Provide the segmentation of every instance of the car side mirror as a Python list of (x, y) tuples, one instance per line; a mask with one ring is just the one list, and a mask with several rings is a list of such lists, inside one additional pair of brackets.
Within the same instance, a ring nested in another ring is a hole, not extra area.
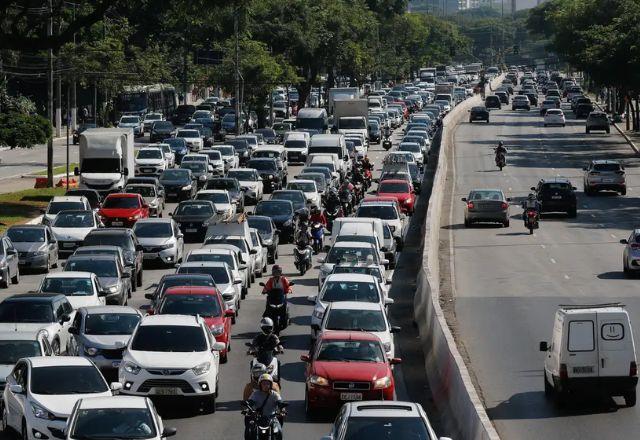
[(226, 348), (226, 344), (225, 344), (221, 342), (217, 342), (212, 345), (212, 351), (222, 351)]
[(628, 244), (628, 240), (626, 239), (621, 239), (620, 242), (622, 244), (626, 244), (624, 245)]
[(250, 254), (257, 254), (257, 249), (251, 249), (250, 252)]
[(539, 345), (539, 350), (543, 352), (549, 351), (548, 350), (548, 343), (545, 341), (541, 341)]
[(129, 175), (129, 169), (125, 167), (124, 169), (124, 173), (125, 175)]
[(227, 317), (231, 317), (231, 318), (235, 316), (235, 312), (231, 309), (227, 309), (224, 314), (226, 318)]
[(176, 435), (177, 433), (177, 429), (173, 427), (164, 427), (162, 434), (163, 439), (164, 438), (167, 437), (171, 437)]
[(152, 310), (152, 308), (150, 304), (144, 304), (139, 307), (139, 309), (148, 313)]
[(536, 191), (536, 188), (535, 187), (531, 187), (530, 190), (535, 191)]
[(9, 390), (14, 394), (23, 394), (24, 390), (22, 386), (18, 384), (11, 384)]
[(309, 355), (305, 354), (304, 354), (300, 356), (300, 360), (306, 363), (312, 362), (311, 361), (311, 359)]
[(235, 278), (233, 284), (242, 284), (242, 279), (240, 278)]
[(75, 335), (76, 335), (80, 332), (78, 332), (78, 328), (76, 327), (70, 327), (68, 330), (69, 333)]
[(60, 322), (63, 323), (69, 322), (71, 319), (72, 318), (68, 315), (64, 315), (60, 318)]
[(467, 202), (467, 198), (466, 197), (462, 197), (464, 198), (461, 198), (462, 203), (463, 202)]
[(144, 249), (142, 245), (138, 244), (137, 246), (136, 244), (135, 250), (138, 251), (143, 251)]
[(387, 265), (389, 264), (389, 260), (387, 259), (381, 259), (381, 264), (386, 266)]
[(402, 359), (400, 358), (391, 358), (389, 361), (390, 364), (393, 365), (401, 364), (402, 363)]
[(317, 296), (313, 295), (309, 296), (307, 296), (307, 301), (313, 303), (315, 303), (317, 298)]
[(397, 333), (401, 331), (401, 327), (397, 326), (391, 326), (390, 331), (390, 333)]
[(113, 382), (111, 383), (110, 384), (110, 388), (112, 392), (117, 392), (123, 389), (123, 387), (122, 383), (118, 382)]
[(390, 305), (394, 304), (395, 301), (391, 298), (385, 298), (384, 303), (386, 305)]
[(74, 174), (74, 176), (79, 176), (80, 174), (80, 172), (79, 167), (75, 167), (73, 172)]

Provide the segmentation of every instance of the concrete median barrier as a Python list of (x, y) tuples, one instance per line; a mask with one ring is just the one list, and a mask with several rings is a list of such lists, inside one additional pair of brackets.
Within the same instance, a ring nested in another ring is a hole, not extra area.
[[(426, 218), (423, 228), (424, 246), (422, 258), (422, 267), (417, 278), (416, 294), (414, 300), (414, 319), (418, 327), (424, 351), (426, 371), (435, 404), (443, 416), (445, 432), (458, 432), (463, 440), (498, 440), (499, 436), (488, 416), (472, 381), (464, 361), (459, 352), (440, 305), (440, 282), (439, 255), (441, 219), (447, 172), (448, 157), (453, 147), (453, 136), (456, 126), (467, 117), (468, 111), (472, 106), (481, 104), (480, 96), (476, 96), (465, 101), (454, 108), (451, 113), (444, 118), (439, 156)], [(502, 80), (502, 75), (492, 81), (492, 89), (496, 88)]]

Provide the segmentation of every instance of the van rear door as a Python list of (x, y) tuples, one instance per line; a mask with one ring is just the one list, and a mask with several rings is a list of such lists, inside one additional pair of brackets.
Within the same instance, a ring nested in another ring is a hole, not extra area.
[(568, 378), (577, 378), (598, 377), (598, 350), (596, 342), (596, 329), (597, 317), (595, 312), (590, 313), (586, 312), (575, 316), (570, 316), (567, 325), (567, 356), (566, 361)]
[(629, 376), (631, 362), (635, 360), (632, 336), (627, 315), (623, 313), (612, 313), (598, 313), (598, 324), (597, 333), (599, 349), (599, 377)]

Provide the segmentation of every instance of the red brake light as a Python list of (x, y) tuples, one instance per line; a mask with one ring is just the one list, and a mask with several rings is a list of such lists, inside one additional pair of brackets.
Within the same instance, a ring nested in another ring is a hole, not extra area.
[(508, 208), (508, 204), (506, 202), (502, 202), (501, 207), (504, 211), (505, 210)]
[(561, 380), (567, 380), (568, 378), (567, 364), (560, 364), (559, 375)]
[(629, 375), (633, 377), (637, 376), (637, 365), (635, 361), (632, 361), (630, 364), (630, 371)]
[(468, 202), (467, 204), (467, 208), (471, 210), (474, 209), (474, 203), (472, 202)]
[(528, 217), (534, 217), (536, 216), (536, 212), (532, 210), (531, 210), (527, 212)]

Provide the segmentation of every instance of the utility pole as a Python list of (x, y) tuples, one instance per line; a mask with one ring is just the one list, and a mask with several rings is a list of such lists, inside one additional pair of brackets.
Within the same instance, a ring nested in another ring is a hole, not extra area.
[(239, 12), (240, 8), (236, 1), (234, 12), (234, 24), (235, 46), (235, 70), (234, 74), (235, 80), (235, 121), (236, 133), (239, 134), (242, 132), (240, 112), (241, 112), (240, 99), (240, 71), (239, 40)]
[[(71, 125), (73, 130), (77, 129), (77, 100), (76, 79), (75, 72), (73, 72), (73, 78), (71, 88), (71, 105), (70, 109), (71, 115)], [(73, 19), (75, 22), (76, 14), (76, 3), (73, 3)], [(74, 49), (75, 51), (76, 40), (76, 36), (75, 32), (73, 36)]]
[[(56, 81), (56, 88), (55, 92), (56, 96), (55, 113), (56, 138), (61, 136), (62, 116), (61, 112), (62, 106), (62, 80), (60, 60), (59, 55), (59, 51), (56, 51), (56, 66), (57, 70)], [(58, 23), (58, 35), (61, 31), (61, 18)]]
[(66, 191), (70, 190), (69, 189), (69, 164), (70, 156), (69, 151), (70, 145), (70, 141), (69, 137), (70, 133), (71, 117), (72, 119), (70, 108), (70, 95), (71, 89), (75, 88), (75, 80), (72, 85), (67, 81), (67, 94), (66, 123)]
[[(53, 105), (54, 95), (53, 90), (54, 86), (53, 81), (53, 50), (49, 48), (48, 53), (48, 116), (52, 126), (54, 122), (54, 114)], [(47, 148), (47, 187), (53, 187), (53, 136), (51, 136), (48, 141)], [(47, 26), (47, 36), (52, 38), (53, 32), (53, 11), (52, 0), (48, 0), (48, 4), (49, 18)]]

